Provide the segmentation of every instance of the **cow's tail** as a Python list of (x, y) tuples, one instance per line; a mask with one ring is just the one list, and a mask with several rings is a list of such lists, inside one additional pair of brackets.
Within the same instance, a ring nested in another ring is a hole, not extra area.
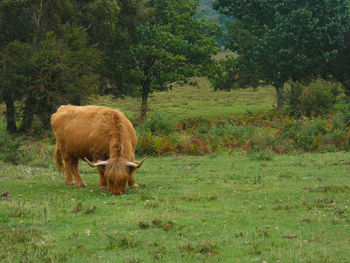
[(56, 167), (57, 167), (59, 171), (63, 171), (64, 170), (64, 166), (62, 158), (62, 155), (60, 149), (56, 143), (56, 147), (54, 152), (54, 156)]

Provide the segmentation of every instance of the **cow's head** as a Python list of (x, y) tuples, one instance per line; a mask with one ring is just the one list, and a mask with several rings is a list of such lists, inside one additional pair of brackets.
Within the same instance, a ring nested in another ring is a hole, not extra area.
[(112, 158), (105, 161), (100, 161), (96, 163), (91, 163), (86, 157), (85, 159), (91, 167), (100, 167), (103, 169), (104, 175), (108, 185), (108, 188), (111, 194), (124, 194), (125, 192), (126, 185), (129, 179), (134, 173), (137, 169), (141, 167), (145, 159), (141, 161), (132, 161), (134, 162), (127, 161), (121, 158)]

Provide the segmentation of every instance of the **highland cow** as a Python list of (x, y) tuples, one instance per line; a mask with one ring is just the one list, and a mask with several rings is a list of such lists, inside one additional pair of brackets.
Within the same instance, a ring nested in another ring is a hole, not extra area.
[(93, 106), (78, 106), (66, 105), (59, 108), (51, 117), (51, 125), (56, 138), (56, 147), (54, 153), (54, 159), (59, 170), (65, 172), (65, 181), (67, 185), (75, 185), (79, 187), (86, 187), (86, 185), (80, 176), (78, 170), (78, 163), (81, 158), (87, 161), (91, 167), (97, 167), (100, 176), (99, 183), (101, 190), (109, 190), (111, 194), (125, 194), (126, 184), (131, 188), (138, 187), (134, 179), (134, 173), (142, 164), (144, 160), (140, 162), (134, 160), (137, 141), (136, 133), (131, 123), (122, 112), (105, 107)]

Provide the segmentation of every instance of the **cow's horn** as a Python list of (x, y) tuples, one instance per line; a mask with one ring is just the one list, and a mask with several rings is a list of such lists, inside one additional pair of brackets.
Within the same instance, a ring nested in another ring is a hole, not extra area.
[(94, 167), (103, 166), (107, 165), (108, 161), (102, 161), (95, 163), (96, 164), (90, 162), (86, 157), (84, 157), (85, 161), (89, 164), (90, 167)]
[(145, 157), (142, 161), (135, 163), (137, 162), (128, 162), (125, 164), (129, 167), (140, 168), (143, 163), (144, 162), (146, 158)]

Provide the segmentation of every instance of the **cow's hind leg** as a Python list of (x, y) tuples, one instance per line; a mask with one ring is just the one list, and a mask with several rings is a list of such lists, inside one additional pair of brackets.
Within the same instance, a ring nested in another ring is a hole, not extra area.
[(73, 178), (72, 171), (71, 173), (71, 168), (69, 162), (65, 162), (65, 179), (66, 185), (71, 186), (75, 185)]
[(66, 169), (65, 174), (65, 182), (67, 186), (74, 186), (75, 184), (72, 176)]

